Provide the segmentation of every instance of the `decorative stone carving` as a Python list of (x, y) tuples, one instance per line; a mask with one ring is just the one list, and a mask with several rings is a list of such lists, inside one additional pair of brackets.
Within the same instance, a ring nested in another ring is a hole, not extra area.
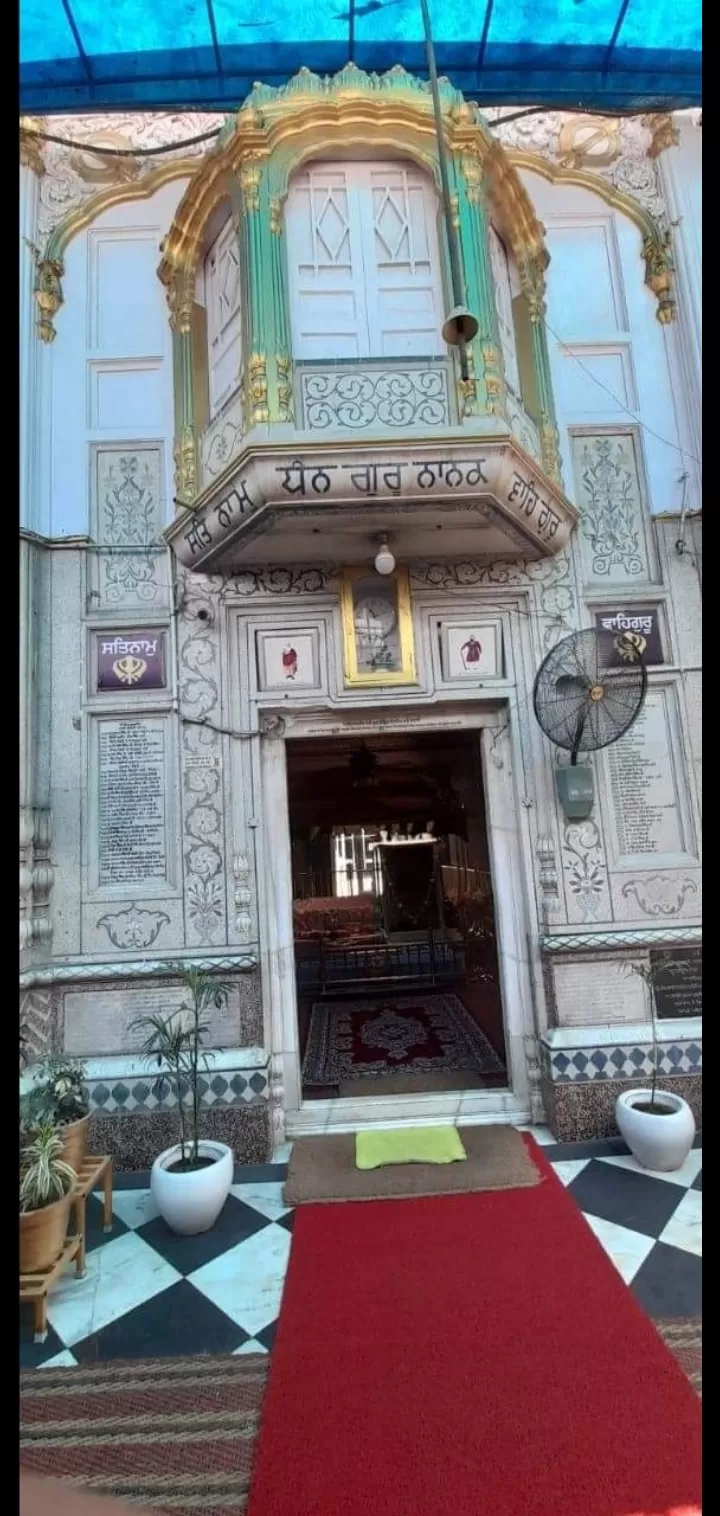
[(52, 1049), (53, 1041), (53, 1027), (54, 1019), (52, 989), (38, 986), (21, 992), (19, 1017), (21, 1031), (25, 1039), (25, 1050), (30, 1061), (41, 1058)]
[(528, 578), (528, 564), (522, 559), (499, 559), (486, 562), (466, 561), (449, 564), (443, 563), (417, 563), (410, 566), (410, 588), (425, 589), (429, 588), (458, 593), (467, 593), (468, 589), (484, 585), (505, 586), (522, 585)]
[(234, 901), (236, 910), (235, 929), (240, 941), (247, 941), (251, 935), (252, 927), (251, 907), (252, 903), (252, 892), (250, 886), (251, 869), (248, 857), (244, 854), (239, 854), (233, 860), (233, 872), (235, 880)]
[(284, 1077), (283, 1054), (273, 1053), (270, 1060), (270, 1099), (273, 1145), (276, 1149), (285, 1141)]
[(451, 421), (447, 364), (434, 364), (384, 368), (333, 367), (325, 372), (314, 367), (305, 371), (298, 366), (303, 422), (309, 430), (322, 431), (342, 427), (354, 432), (377, 427), (403, 431), (415, 427), (448, 426)]
[(607, 867), (599, 829), (592, 820), (581, 823), (565, 825), (563, 833), (563, 865), (570, 919), (590, 922), (612, 919)]
[(265, 737), (279, 739), (283, 737), (286, 729), (286, 725), (285, 721), (282, 717), (270, 714), (261, 716), (260, 727), (261, 734)]
[(528, 1035), (523, 1038), (526, 1061), (531, 1111), (531, 1118), (534, 1123), (543, 1122), (544, 1110), (541, 1086), (541, 1072), (538, 1041), (536, 1037)]
[(667, 224), (667, 213), (656, 163), (651, 153), (655, 134), (646, 117), (608, 118), (552, 112), (520, 118), (506, 125), (502, 124), (502, 116), (508, 113), (505, 108), (489, 108), (484, 113), (504, 147), (511, 151), (536, 154), (559, 167), (589, 172), (631, 196), (665, 228)]
[(680, 914), (687, 898), (697, 896), (697, 884), (691, 879), (683, 879), (675, 875), (656, 874), (628, 881), (622, 887), (622, 896), (626, 899), (633, 898), (644, 915), (656, 918), (668, 918)]
[(159, 571), (165, 556), (165, 548), (160, 534), (163, 522), (161, 456), (159, 446), (121, 450), (102, 447), (95, 453), (94, 514), (99, 551), (96, 555), (97, 589), (100, 604), (116, 607), (159, 604), (165, 597)]
[(170, 919), (164, 912), (139, 907), (132, 902), (127, 908), (119, 912), (106, 914), (98, 919), (96, 927), (103, 927), (114, 946), (121, 950), (145, 949), (153, 945), (157, 940), (164, 926), (169, 925)]
[(271, 567), (245, 570), (229, 577), (225, 583), (224, 596), (238, 596), (244, 598), (256, 595), (277, 596), (303, 594), (315, 595), (329, 591), (339, 571), (332, 566), (316, 567), (294, 567)]
[(674, 126), (671, 114), (667, 113), (644, 115), (641, 122), (650, 131), (652, 138), (650, 145), (647, 150), (647, 156), (653, 160), (669, 147), (678, 145), (680, 138), (679, 132)]
[(35, 944), (48, 945), (52, 937), (52, 922), (50, 916), (50, 895), (54, 880), (54, 871), (50, 858), (51, 836), (51, 815), (48, 809), (22, 807), (20, 813), (19, 840), (19, 903), (20, 907), (19, 942), (21, 952), (26, 952)]
[(189, 944), (208, 946), (226, 941), (226, 901), (224, 875), (223, 795), (222, 783), (222, 737), (213, 727), (221, 725), (220, 682), (220, 642), (216, 611), (221, 584), (217, 579), (184, 577), (182, 607), (178, 622), (179, 652), (179, 697), (181, 732), (183, 808), (183, 849), (185, 884), (186, 936)]
[(243, 437), (242, 397), (238, 391), (225, 405), (204, 432), (200, 440), (201, 488), (222, 474), (240, 450)]
[[(139, 183), (167, 160), (166, 154), (157, 159), (150, 156), (132, 160), (102, 159), (77, 147), (70, 148), (47, 142), (42, 148), (46, 171), (41, 185), (38, 221), (39, 234), (46, 238), (64, 218), (98, 193), (99, 188), (125, 182), (130, 178)], [(110, 145), (110, 138), (116, 147), (155, 147), (190, 139), (214, 128), (220, 129), (225, 118), (217, 113), (144, 113), (105, 113), (100, 117), (57, 116), (52, 118), (52, 134), (84, 144)], [(212, 143), (206, 142), (187, 148), (178, 148), (177, 157), (190, 160), (188, 165), (205, 154)]]
[(535, 849), (539, 865), (538, 880), (542, 894), (557, 897), (559, 893), (559, 887), (557, 869), (555, 859), (555, 849), (553, 839), (547, 835), (538, 836)]
[(648, 567), (643, 520), (643, 507), (634, 438), (631, 432), (571, 435), (571, 447), (576, 485), (576, 496), (581, 513), (580, 535), (587, 548), (585, 555), (589, 577), (607, 582), (624, 581), (647, 576)]
[(530, 563), (527, 567), (527, 577), (538, 586), (537, 623), (541, 630), (543, 652), (547, 653), (561, 639), (579, 626), (578, 608), (571, 552), (565, 551), (553, 559)]

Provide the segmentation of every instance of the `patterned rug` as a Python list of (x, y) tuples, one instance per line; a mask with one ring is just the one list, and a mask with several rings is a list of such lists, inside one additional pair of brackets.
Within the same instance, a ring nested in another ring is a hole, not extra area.
[(20, 1376), (20, 1463), (38, 1474), (72, 1481), (91, 1491), (162, 1511), (208, 1516), (238, 1516), (246, 1508), (253, 1457), (269, 1363), (267, 1354), (119, 1362), (85, 1368), (32, 1370)]
[(485, 1075), (503, 1074), (504, 1066), (487, 1038), (455, 994), (419, 994), (396, 998), (320, 1002), (313, 1005), (303, 1068), (303, 1082), (311, 1086), (333, 1086), (348, 1078), (378, 1078), (384, 1074), (445, 1072), (469, 1070)]
[(655, 1320), (655, 1327), (687, 1376), (698, 1395), (702, 1398), (702, 1318), (673, 1319)]

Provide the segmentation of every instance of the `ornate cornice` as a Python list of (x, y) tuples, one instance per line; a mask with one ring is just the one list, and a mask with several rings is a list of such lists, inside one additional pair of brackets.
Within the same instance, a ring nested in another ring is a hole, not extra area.
[(28, 167), (41, 179), (46, 171), (41, 143), (35, 134), (41, 128), (41, 123), (37, 118), (23, 117), (20, 121), (20, 166)]
[(642, 122), (652, 134), (652, 139), (647, 151), (647, 157), (655, 159), (668, 148), (679, 144), (679, 132), (673, 123), (672, 116), (666, 112), (662, 114), (646, 115), (642, 117)]
[(36, 277), (35, 296), (39, 309), (38, 334), (44, 341), (53, 341), (55, 334), (54, 319), (63, 302), (62, 279), (64, 272), (64, 252), (73, 238), (107, 210), (125, 202), (148, 198), (164, 185), (178, 179), (187, 178), (197, 170), (197, 166), (183, 159), (166, 162), (151, 171), (141, 180), (126, 180), (102, 191), (93, 193), (86, 201), (59, 224), (48, 239), (43, 257), (36, 258)]
[[(177, 279), (185, 279), (194, 271), (201, 252), (207, 221), (234, 184), (240, 183), (244, 213), (257, 211), (261, 165), (272, 161), (274, 216), (294, 169), (332, 144), (333, 149), (395, 151), (410, 158), (439, 180), (434, 118), (429, 86), (398, 66), (381, 75), (365, 73), (350, 63), (333, 77), (321, 77), (304, 68), (283, 88), (256, 85), (239, 111), (226, 122), (219, 139), (188, 187), (165, 240), (159, 275), (170, 292)], [(547, 262), (542, 231), (522, 182), (476, 106), (470, 103), (445, 81), (441, 81), (441, 102), (448, 150), (456, 157), (468, 182), (472, 179), (488, 197), (521, 267), (542, 269)]]
[(674, 269), (670, 229), (665, 220), (659, 221), (633, 197), (607, 179), (586, 169), (565, 166), (524, 150), (514, 150), (507, 155), (514, 166), (537, 174), (554, 184), (565, 183), (588, 189), (631, 220), (642, 234), (642, 254), (646, 268), (645, 282), (655, 295), (658, 303), (657, 318), (664, 325), (675, 319), (675, 303), (672, 293), (672, 280)]

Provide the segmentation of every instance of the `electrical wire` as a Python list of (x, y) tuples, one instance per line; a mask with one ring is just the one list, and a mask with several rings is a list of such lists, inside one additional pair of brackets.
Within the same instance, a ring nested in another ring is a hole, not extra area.
[(701, 462), (697, 457), (677, 444), (664, 437), (647, 424), (636, 412), (631, 411), (607, 385), (602, 381), (581, 361), (573, 350), (564, 343), (545, 318), (545, 328), (555, 340), (564, 353), (573, 359), (583, 372), (612, 399), (614, 404), (642, 428), (658, 441), (675, 451), (684, 459), (688, 459), (701, 468)]
[(23, 137), (50, 142), (73, 150), (87, 152), (97, 157), (122, 158), (156, 157), (164, 154), (175, 153), (217, 138), (220, 134), (221, 128), (214, 128), (188, 139), (154, 147), (137, 147), (125, 149), (106, 147), (77, 139), (67, 139), (55, 134), (32, 128), (21, 127)]
[[(218, 138), (222, 129), (218, 127), (184, 140), (154, 147), (119, 148), (105, 147), (76, 139), (67, 138), (39, 129), (22, 126), (21, 130), (24, 137), (48, 142), (77, 151), (85, 151), (97, 157), (134, 159), (144, 157), (155, 157), (171, 153), (176, 153)], [(563, 114), (576, 114), (561, 108), (545, 104), (525, 108), (487, 122), (491, 130), (527, 117), (561, 109)], [(631, 119), (640, 115), (637, 111), (619, 109), (610, 113), (589, 107), (585, 107), (579, 102), (577, 108), (582, 114), (600, 119), (616, 119), (620, 117)]]

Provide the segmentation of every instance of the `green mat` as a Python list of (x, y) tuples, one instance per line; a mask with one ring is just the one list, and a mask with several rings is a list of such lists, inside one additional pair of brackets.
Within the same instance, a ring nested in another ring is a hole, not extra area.
[(356, 1167), (360, 1170), (369, 1170), (385, 1166), (416, 1163), (435, 1164), (445, 1164), (466, 1160), (466, 1153), (456, 1128), (444, 1127), (431, 1127), (364, 1131), (356, 1133)]

